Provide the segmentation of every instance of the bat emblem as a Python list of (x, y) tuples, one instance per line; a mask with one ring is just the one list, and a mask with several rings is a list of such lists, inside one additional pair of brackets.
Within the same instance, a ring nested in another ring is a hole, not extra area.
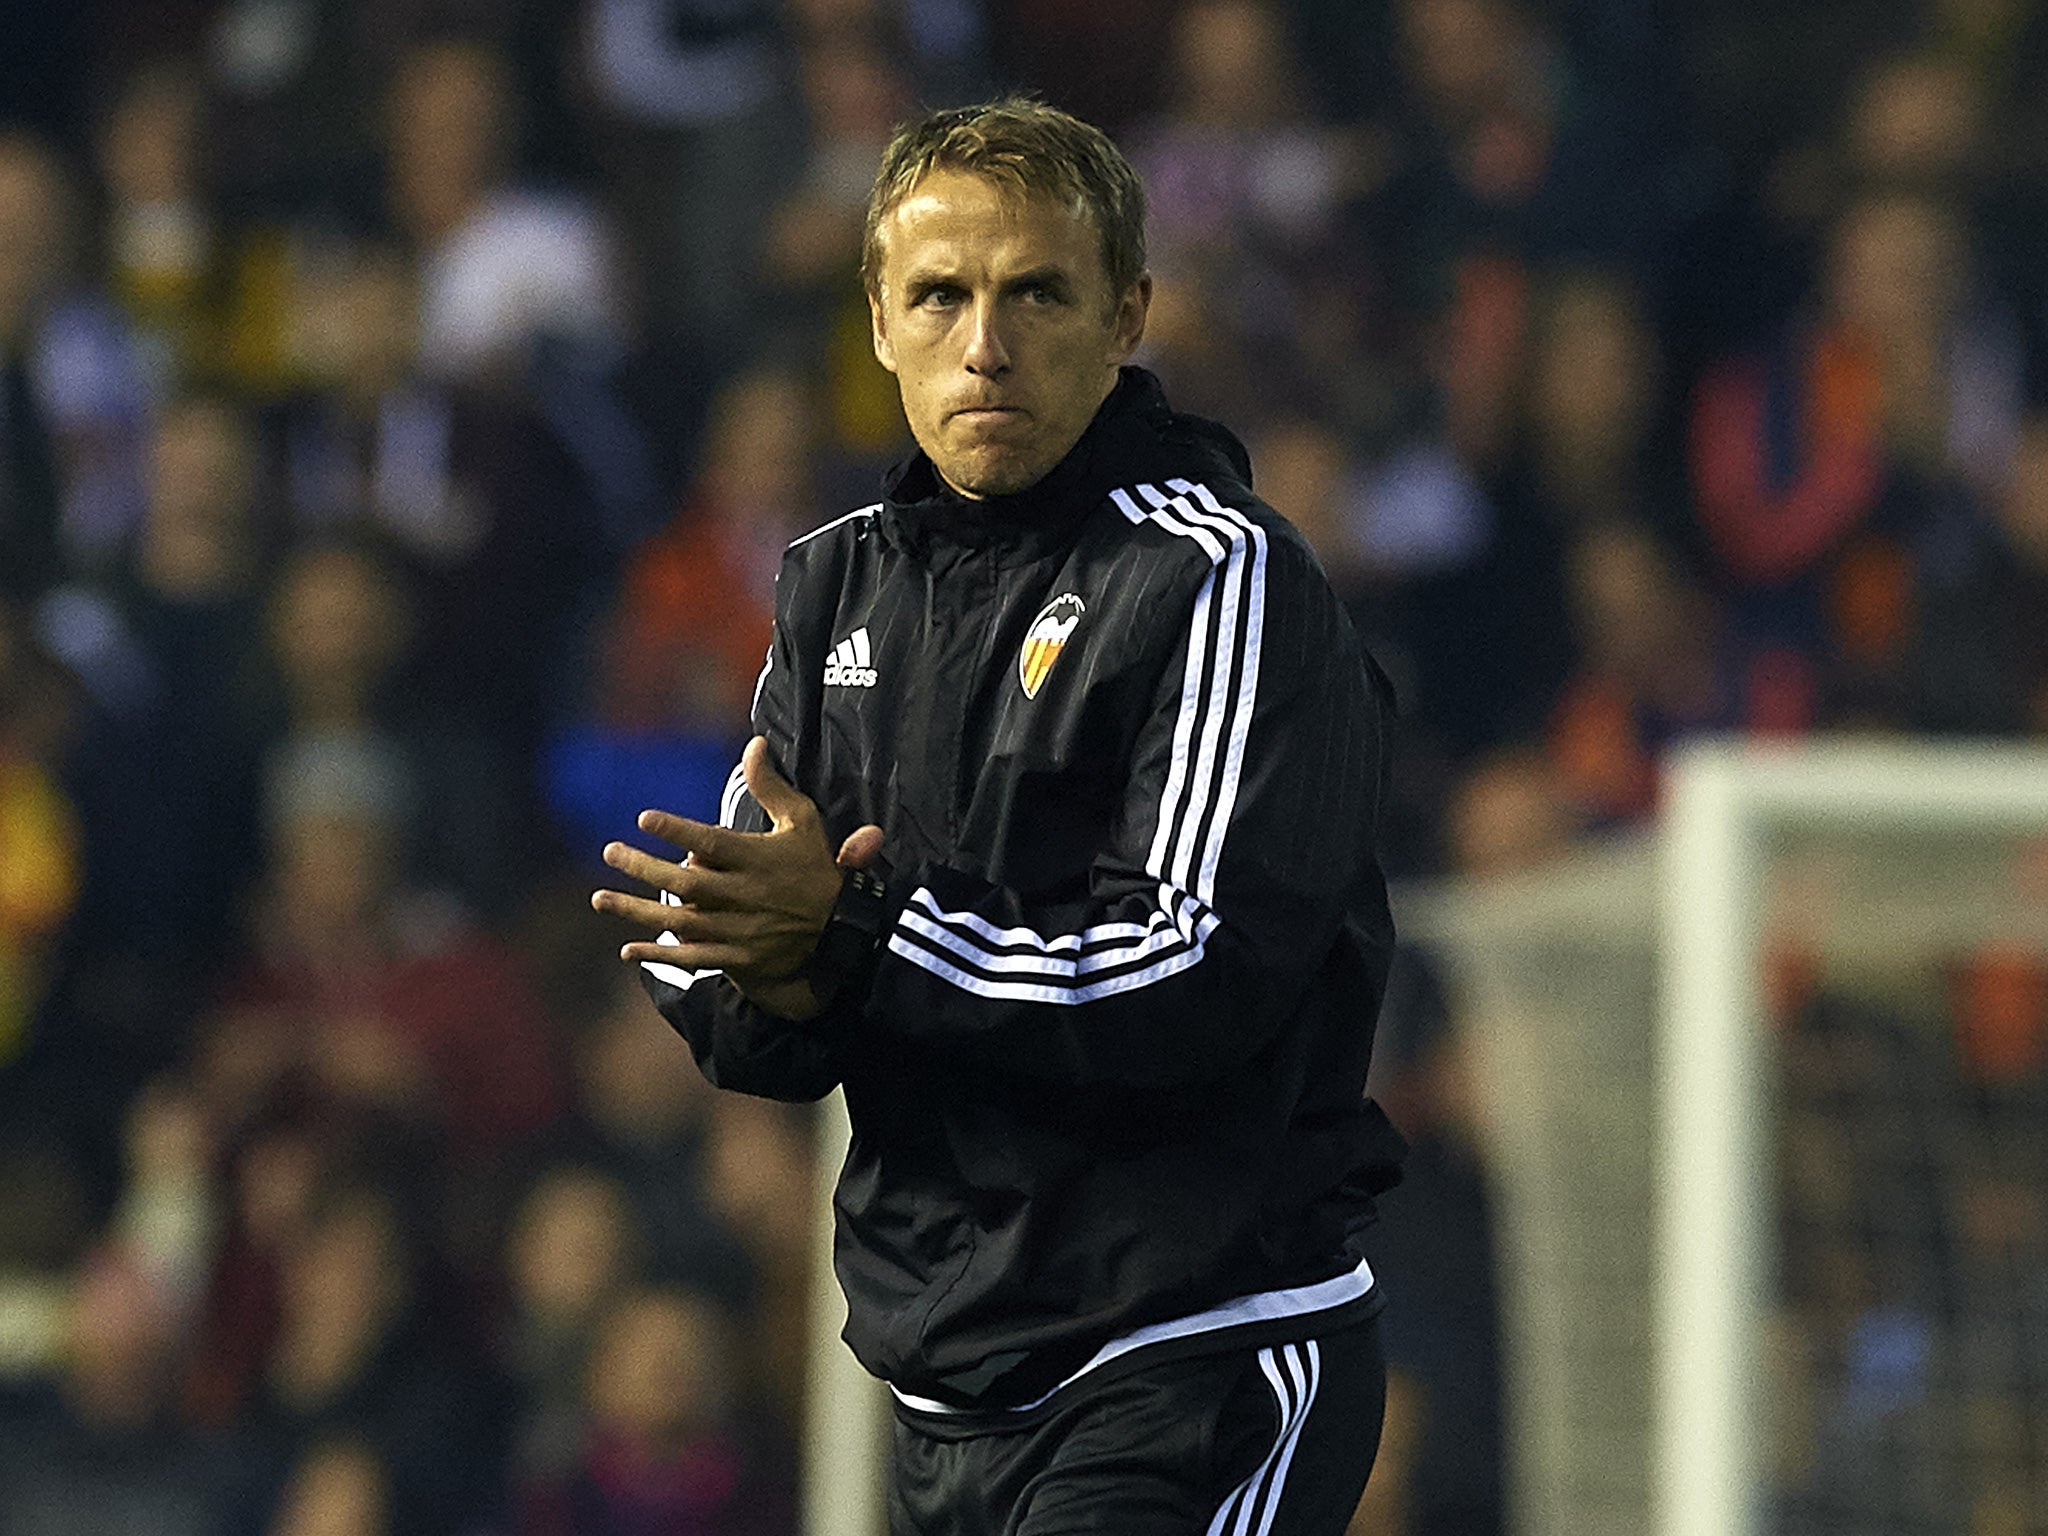
[(1055, 598), (1040, 611), (1028, 630), (1019, 658), (1019, 678), (1027, 698), (1035, 698), (1051, 669), (1072, 637), (1085, 609), (1084, 601), (1077, 595), (1066, 593)]

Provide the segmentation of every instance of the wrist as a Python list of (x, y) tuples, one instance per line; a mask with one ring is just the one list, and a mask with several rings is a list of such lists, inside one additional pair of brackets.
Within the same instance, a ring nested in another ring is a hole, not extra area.
[(800, 975), (812, 988), (821, 1004), (827, 1002), (869, 971), (883, 939), (888, 916), (888, 883), (876, 872), (863, 869), (844, 870), (840, 890), (818, 940)]

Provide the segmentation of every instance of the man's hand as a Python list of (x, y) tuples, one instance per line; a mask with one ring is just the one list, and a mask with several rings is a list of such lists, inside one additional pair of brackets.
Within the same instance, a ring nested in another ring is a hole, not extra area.
[(673, 933), (677, 944), (635, 940), (620, 949), (622, 959), (721, 970), (756, 1004), (783, 1017), (807, 1019), (823, 1006), (800, 972), (810, 959), (838, 897), (844, 868), (864, 868), (880, 854), (882, 829), (864, 825), (847, 838), (835, 857), (827, 844), (816, 806), (770, 766), (765, 738), (755, 737), (746, 748), (741, 764), (747, 788), (771, 818), (771, 831), (747, 834), (654, 810), (641, 812), (639, 828), (683, 850), (683, 859), (672, 863), (616, 841), (602, 851), (606, 864), (680, 900), (680, 906), (608, 889), (593, 893), (592, 906), (658, 933)]

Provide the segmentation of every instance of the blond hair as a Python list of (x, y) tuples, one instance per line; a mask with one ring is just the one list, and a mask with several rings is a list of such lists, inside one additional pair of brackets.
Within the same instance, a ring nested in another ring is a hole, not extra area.
[(880, 295), (881, 227), (888, 215), (935, 169), (953, 169), (984, 177), (1022, 196), (1049, 196), (1092, 220), (1099, 232), (1104, 266), (1114, 294), (1120, 297), (1145, 273), (1145, 197), (1139, 177), (1112, 141), (1099, 129), (1032, 97), (1013, 95), (988, 103), (939, 111), (899, 128), (886, 149), (868, 202), (860, 272), (869, 294)]

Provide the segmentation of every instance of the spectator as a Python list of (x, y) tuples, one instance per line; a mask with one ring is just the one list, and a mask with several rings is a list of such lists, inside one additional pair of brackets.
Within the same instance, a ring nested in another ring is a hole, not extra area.
[[(707, 424), (700, 470), (688, 496), (666, 526), (642, 542), (625, 563), (614, 599), (590, 627), (581, 716), (565, 723), (548, 749), (547, 794), (556, 821), (580, 848), (595, 849), (646, 805), (666, 800), (714, 817), (768, 649), (775, 569), (788, 542), (817, 522), (820, 468), (817, 408), (805, 381), (787, 369), (762, 366), (721, 385)], [(784, 451), (760, 453), (759, 433), (773, 430)]]
[(1680, 466), (1664, 410), (1665, 380), (1661, 346), (1641, 289), (1618, 273), (1583, 268), (1546, 277), (1537, 298), (1524, 427), (1531, 489), (1556, 536), (1600, 522), (1637, 521), (1668, 535), (1683, 535), (1689, 518)]
[(789, 356), (822, 354), (826, 365), (824, 432), (842, 451), (870, 459), (898, 452), (907, 435), (893, 383), (873, 357), (866, 295), (859, 280), (861, 233), (875, 166), (895, 125), (909, 113), (912, 95), (907, 72), (885, 45), (879, 24), (820, 26), (800, 50), (797, 61), (809, 138), (801, 175), (775, 202), (762, 242), (760, 300), (776, 352)]
[(1446, 291), (1446, 276), (1461, 259), (1474, 252), (1504, 255), (1518, 263), (1530, 255), (1534, 210), (1551, 174), (1559, 129), (1561, 75), (1554, 40), (1541, 30), (1534, 15), (1512, 0), (1403, 0), (1397, 11), (1403, 83), (1402, 163), (1384, 198), (1383, 214), (1393, 231), (1395, 282), (1411, 307)]
[(98, 131), (98, 163), (107, 196), (105, 241), (111, 292), (129, 320), (155, 393), (162, 395), (218, 378), (225, 362), (224, 276), (231, 259), (212, 199), (201, 181), (205, 101), (198, 75), (177, 63), (166, 61), (140, 67), (122, 82)]
[[(409, 593), (406, 644), (376, 703), (387, 724), (407, 735), (434, 723), (440, 782), (457, 773), (469, 779), (477, 797), (444, 831), (436, 866), (465, 871), (459, 886), (491, 912), (503, 912), (507, 887), (533, 868), (531, 845), (506, 834), (538, 804), (531, 762), (561, 705), (563, 657), (575, 650), (574, 628), (610, 566), (590, 480), (528, 399), (431, 377), (423, 368), (417, 284), (403, 256), (371, 241), (339, 240), (302, 291), (296, 328), (305, 335), (310, 386), (271, 414), (283, 501), (292, 525), (310, 535), (341, 535), (375, 543), (394, 559)], [(499, 885), (487, 896), (468, 874), (487, 862)]]
[(796, 184), (777, 201), (764, 245), (768, 282), (776, 288), (791, 291), (822, 290), (833, 295), (857, 282), (862, 222), (875, 163), (910, 101), (909, 81), (872, 27), (839, 27), (808, 39), (799, 55), (799, 73), (811, 143), (804, 170)]
[(1351, 247), (1336, 238), (1339, 212), (1370, 179), (1366, 155), (1352, 138), (1302, 115), (1284, 14), (1267, 0), (1198, 0), (1175, 15), (1170, 36), (1173, 90), (1164, 113), (1134, 133), (1133, 161), (1145, 179), (1150, 211), (1148, 255), (1160, 281), (1148, 326), (1149, 348), (1176, 398), (1202, 414), (1263, 421), (1276, 404), (1327, 407), (1346, 398), (1343, 375), (1357, 363), (1354, 328), (1344, 324), (1357, 305)]
[(80, 917), (103, 937), (90, 992), (75, 999), (122, 1071), (145, 1075), (179, 1055), (193, 1011), (224, 959), (257, 851), (257, 651), (264, 540), (253, 484), (253, 449), (245, 415), (222, 397), (185, 396), (164, 409), (153, 433), (146, 521), (125, 571), (69, 597), (48, 626), (64, 660), (84, 680), (96, 706), (80, 751), (79, 801), (86, 835), (87, 895)]
[(1711, 600), (1646, 530), (1615, 524), (1580, 534), (1571, 552), (1571, 585), (1580, 661), (1551, 714), (1547, 742), (1561, 792), (1590, 827), (1609, 829), (1646, 819), (1657, 806), (1659, 765), (1669, 747), (1690, 734), (1743, 729), (1765, 734), (1800, 722), (1778, 720), (1769, 713), (1778, 700), (1755, 676), (1744, 678), (1733, 664), (1720, 616)]
[(0, 356), (6, 360), (5, 454), (0, 459), (0, 502), (0, 594), (35, 595), (63, 578), (104, 576), (141, 522), (145, 503), (150, 420), (161, 382), (149, 369), (142, 345), (102, 275), (85, 264), (81, 192), (55, 148), (19, 131), (0, 132), (0, 228), (9, 232), (0, 254)]
[(212, 1536), (224, 1520), (226, 1470), (178, 1419), (171, 1387), (178, 1340), (173, 1309), (141, 1266), (113, 1249), (90, 1256), (76, 1277), (66, 1355), (56, 1384), (34, 1396), (0, 1436), (0, 1508), (7, 1510), (9, 1529), (24, 1536), (86, 1536), (114, 1530), (146, 1530), (166, 1536)]
[(1845, 125), (1847, 161), (1853, 175), (1869, 182), (1934, 192), (1968, 186), (1982, 178), (1989, 111), (1983, 84), (1961, 60), (1933, 52), (1910, 52), (1878, 61), (1853, 92)]
[(1453, 873), (1480, 880), (1497, 880), (1531, 872), (1566, 855), (1585, 829), (1548, 757), (1537, 748), (1511, 747), (1485, 755), (1458, 781), (1445, 810), (1447, 862)]
[[(1781, 338), (1773, 355), (1734, 360), (1708, 374), (1694, 393), (1689, 459), (1700, 520), (1719, 562), (1739, 640), (1760, 667), (1809, 697), (1809, 719), (1834, 702), (1825, 697), (1836, 673), (1888, 669), (1911, 640), (1909, 601), (1917, 570), (1972, 519), (1972, 501), (1997, 494), (2010, 473), (2019, 431), (2021, 375), (2017, 337), (1999, 310), (1971, 297), (1963, 231), (1946, 207), (1917, 195), (1881, 192), (1850, 203), (1834, 229), (1820, 305)], [(1773, 424), (1797, 421), (1803, 430), (1790, 436)]]
[(63, 238), (63, 183), (54, 155), (38, 139), (18, 130), (0, 134), (0, 599), (22, 602), (40, 595), (60, 574), (59, 526), (61, 490), (47, 409), (36, 387), (30, 363), (43, 309), (57, 284)]
[(227, 985), (227, 1000), (284, 1036), (297, 1072), (286, 1079), (344, 1148), (410, 1141), (448, 1158), (447, 1173), (474, 1196), (500, 1154), (553, 1119), (561, 1092), (549, 1022), (518, 956), (445, 903), (422, 897), (402, 881), (409, 815), (417, 800), (399, 765), (369, 741), (339, 733), (296, 738), (272, 760), (268, 790), (269, 854), (245, 965)]
[[(287, 1064), (268, 1020), (220, 1018), (204, 1043), (198, 1086), (220, 1142), (218, 1243), (195, 1327), (196, 1339), (184, 1388), (184, 1410), (199, 1429), (218, 1432), (240, 1421), (259, 1394), (262, 1375), (279, 1328), (282, 1278), (286, 1260), (310, 1221), (316, 1198), (336, 1158), (324, 1149), (310, 1129), (294, 1126), (271, 1110), (266, 1121), (252, 1118), (268, 1109), (268, 1095), (279, 1085)], [(257, 1065), (256, 1079), (244, 1086), (227, 1081)]]
[(583, 1388), (599, 1323), (615, 1298), (646, 1276), (646, 1242), (622, 1183), (593, 1167), (558, 1162), (535, 1178), (514, 1214), (506, 1264), (511, 1302), (503, 1346), (506, 1372), (520, 1399), (513, 1434), (513, 1464), (522, 1479), (551, 1482), (569, 1476), (581, 1453)]
[(510, 48), (533, 23), (485, 0), (308, 0), (281, 10), (259, 0), (219, 0), (185, 16), (179, 46), (204, 62), (210, 105), (211, 174), (247, 232), (289, 244), (328, 217), (359, 214), (375, 202), (376, 162), (381, 134), (375, 104), (404, 55), (429, 28), (460, 27), (468, 35)]
[(590, 0), (582, 8), (583, 54), (611, 207), (616, 208), (636, 261), (632, 285), (644, 324), (673, 353), (719, 362), (746, 340), (755, 277), (749, 265), (765, 228), (770, 203), (760, 192), (788, 173), (801, 156), (801, 127), (789, 105), (789, 66), (777, 25), (777, 6), (762, 0)]
[(1303, 114), (1286, 89), (1293, 70), (1285, 14), (1262, 0), (1196, 0), (1175, 16), (1171, 42), (1175, 96), (1161, 120), (1140, 135), (1151, 222), (1148, 238), (1164, 261), (1196, 267), (1226, 257), (1246, 237), (1261, 245), (1299, 245), (1324, 235), (1346, 186), (1342, 140)]
[(1339, 434), (1319, 419), (1305, 415), (1273, 421), (1255, 444), (1254, 455), (1263, 491), (1306, 536), (1340, 596), (1348, 600), (1359, 596), (1370, 582), (1365, 559), (1352, 518), (1360, 474)]
[(1081, 0), (990, 0), (990, 53), (999, 77), (1040, 85), (1054, 104), (1114, 133), (1130, 127), (1161, 105), (1164, 73), (1156, 62), (1166, 54), (1168, 33), (1177, 8), (1172, 0), (1131, 0), (1112, 6)]
[(529, 1487), (520, 1501), (518, 1536), (648, 1536), (684, 1528), (729, 1536), (781, 1536), (794, 1531), (793, 1510), (775, 1475), (779, 1447), (746, 1430), (731, 1405), (731, 1357), (723, 1343), (723, 1322), (705, 1301), (681, 1290), (639, 1290), (621, 1297), (606, 1314), (584, 1382), (589, 1436), (578, 1466), (567, 1480)]
[(513, 165), (520, 108), (511, 71), (503, 55), (484, 43), (438, 40), (416, 46), (399, 64), (388, 109), (390, 207), (421, 261), (421, 354), (442, 377), (484, 382), (518, 378), (535, 343), (547, 338), (612, 349), (624, 341), (623, 324), (613, 292), (614, 272), (609, 230), (593, 208), (572, 195), (520, 186)]
[(582, 1030), (575, 1051), (576, 1109), (544, 1135), (537, 1154), (547, 1161), (568, 1160), (615, 1184), (629, 1202), (631, 1227), (640, 1235), (641, 1267), (651, 1279), (683, 1285), (712, 1297), (736, 1316), (747, 1315), (759, 1300), (756, 1262), (719, 1211), (708, 1158), (712, 1099), (675, 1032), (646, 1014), (643, 995), (631, 975), (607, 975), (602, 1009)]
[[(595, 715), (610, 728), (660, 730), (729, 739), (742, 735), (771, 630), (774, 574), (785, 546), (815, 520), (818, 492), (812, 469), (817, 432), (813, 405), (800, 377), (766, 368), (742, 376), (724, 387), (713, 407), (702, 470), (688, 502), (670, 523), (637, 551), (624, 575), (619, 606), (604, 630)], [(758, 451), (761, 433), (772, 433), (781, 450), (771, 455)]]
[(2037, 618), (2048, 611), (2048, 421), (2036, 417), (2023, 428), (2011, 480), (1991, 504), (1992, 517), (1948, 560), (1928, 562), (1917, 574), (1912, 635), (1900, 658), (1895, 688), (1905, 700), (1903, 714), (1919, 730), (2048, 739), (2048, 632)]
[(415, 607), (395, 565), (373, 539), (334, 537), (314, 541), (290, 554), (275, 576), (268, 615), (268, 650), (283, 701), (277, 737), (342, 736), (366, 741), (396, 760), (418, 792), (406, 883), (455, 895), (471, 913), (502, 914), (521, 877), (536, 862), (526, 840), (514, 835), (522, 802), (518, 786), (530, 771), (511, 760), (500, 739), (421, 703), (403, 684), (411, 669)]
[(295, 1465), (267, 1529), (268, 1536), (392, 1536), (390, 1472), (383, 1457), (371, 1446), (359, 1440), (341, 1438), (309, 1446)]
[(762, 1384), (762, 1400), (783, 1425), (794, 1427), (802, 1422), (806, 1360), (813, 1343), (808, 1325), (813, 1265), (816, 1255), (814, 1126), (800, 1107), (737, 1095), (720, 1095), (714, 1102), (707, 1150), (706, 1187), (712, 1208), (744, 1246), (759, 1277), (759, 1287), (740, 1354), (751, 1377)]
[[(1541, 735), (1572, 669), (1572, 545), (1602, 525), (1627, 523), (1673, 539), (1691, 523), (1681, 470), (1661, 404), (1662, 354), (1639, 288), (1621, 273), (1587, 268), (1543, 272), (1524, 287), (1504, 265), (1472, 281), (1502, 290), (1491, 300), (1476, 293), (1459, 303), (1459, 320), (1445, 344), (1472, 356), (1443, 364), (1452, 409), (1446, 426), (1452, 447), (1469, 438), (1503, 446), (1466, 462), (1495, 465), (1464, 490), (1485, 520), (1484, 535), (1464, 558), (1400, 584), (1382, 622), (1415, 658), (1421, 730), (1441, 737), (1452, 759)], [(1418, 519), (1434, 504), (1453, 529), (1459, 482), (1439, 458), (1433, 479), (1425, 470), (1429, 461), (1412, 456), (1404, 476), (1389, 476), (1375, 526), (1398, 532), (1397, 515)], [(1482, 317), (1496, 306), (1510, 330), (1526, 327), (1525, 335), (1491, 358)]]
[(787, 0), (784, 24), (801, 45), (837, 35), (865, 34), (889, 39), (891, 49), (910, 71), (919, 101), (970, 101), (990, 86), (985, 50), (988, 6), (981, 0), (927, 0), (913, 5), (900, 0)]
[(434, 1327), (423, 1298), (424, 1265), (397, 1201), (375, 1186), (342, 1179), (321, 1194), (284, 1255), (278, 1331), (256, 1392), (230, 1440), (235, 1451), (244, 1519), (262, 1520), (309, 1449), (340, 1435), (362, 1439), (389, 1467), (393, 1536), (436, 1536), (479, 1519), (489, 1501), (488, 1469), (496, 1464), (498, 1438), (483, 1373), (451, 1348), (448, 1331)]
[(217, 1216), (211, 1190), (212, 1130), (200, 1100), (178, 1080), (166, 1077), (147, 1086), (130, 1104), (126, 1123), (124, 1184), (108, 1233), (124, 1260), (136, 1264), (162, 1301), (165, 1314), (181, 1341), (189, 1338), (215, 1252)]

